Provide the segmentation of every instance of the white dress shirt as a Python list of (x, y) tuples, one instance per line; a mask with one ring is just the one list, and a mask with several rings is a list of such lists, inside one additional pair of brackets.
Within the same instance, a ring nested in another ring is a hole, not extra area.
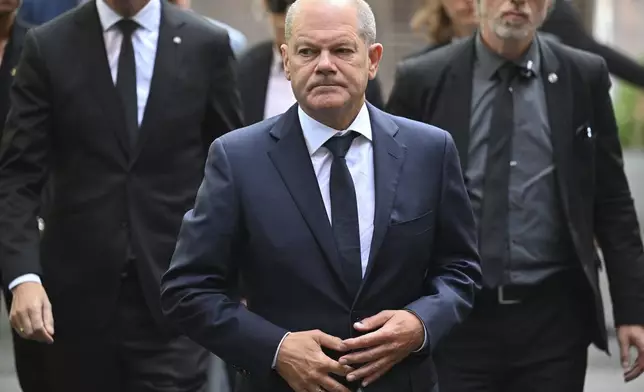
[(264, 112), (264, 119), (270, 118), (274, 116), (282, 114), (290, 108), (296, 101), (290, 82), (285, 75), (281, 54), (273, 44), (273, 56), (266, 93)]
[[(133, 46), (135, 57), (137, 89), (138, 115), (138, 123), (141, 124), (151, 85), (157, 49), (161, 16), (161, 0), (150, 0), (132, 19), (141, 26), (132, 35)], [(100, 22), (102, 27), (107, 57), (113, 81), (116, 85), (118, 69), (118, 64), (123, 36), (116, 23), (124, 18), (110, 8), (104, 0), (97, 0), (96, 4)], [(8, 285), (9, 291), (21, 283), (30, 282), (42, 283), (38, 275), (32, 274), (26, 274), (15, 279)]]

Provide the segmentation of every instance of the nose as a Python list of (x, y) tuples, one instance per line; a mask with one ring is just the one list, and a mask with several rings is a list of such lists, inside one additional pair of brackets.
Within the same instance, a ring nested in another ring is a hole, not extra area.
[(316, 72), (324, 74), (334, 73), (337, 70), (333, 61), (332, 56), (330, 52), (325, 50), (320, 53), (318, 58), (318, 62), (316, 68)]

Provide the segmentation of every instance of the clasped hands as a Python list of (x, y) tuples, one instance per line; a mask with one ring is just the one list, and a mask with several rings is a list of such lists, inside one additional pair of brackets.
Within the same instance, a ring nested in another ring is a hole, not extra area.
[[(425, 337), (424, 325), (413, 313), (402, 310), (387, 310), (354, 324), (354, 328), (365, 335), (355, 338), (343, 340), (317, 330), (291, 333), (283, 341), (277, 356), (276, 370), (295, 392), (351, 392), (329, 375), (333, 374), (344, 377), (351, 382), (361, 380), (362, 386), (367, 386), (379, 378), (411, 353), (421, 348)], [(322, 347), (346, 354), (336, 361), (323, 354)], [(353, 368), (357, 365), (362, 365), (358, 368)]]

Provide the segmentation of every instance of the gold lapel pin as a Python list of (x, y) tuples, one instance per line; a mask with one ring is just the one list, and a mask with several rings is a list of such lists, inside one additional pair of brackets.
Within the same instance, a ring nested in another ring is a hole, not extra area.
[(11, 73), (11, 75), (12, 77), (16, 75), (16, 68), (14, 68), (16, 67), (12, 68)]

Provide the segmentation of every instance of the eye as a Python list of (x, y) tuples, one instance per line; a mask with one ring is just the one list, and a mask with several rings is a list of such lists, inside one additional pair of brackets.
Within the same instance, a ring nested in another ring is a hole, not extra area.
[(302, 48), (298, 50), (298, 54), (304, 56), (308, 56), (313, 55), (313, 50), (309, 48)]
[(343, 47), (342, 48), (336, 49), (336, 52), (340, 54), (348, 54), (353, 53), (353, 50), (349, 48)]

